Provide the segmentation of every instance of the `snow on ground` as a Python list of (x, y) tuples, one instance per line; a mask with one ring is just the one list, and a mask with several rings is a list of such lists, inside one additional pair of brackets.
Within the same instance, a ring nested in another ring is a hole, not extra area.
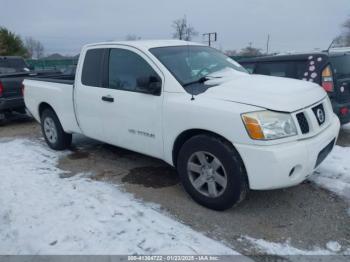
[(332, 152), (320, 166), (313, 176), (309, 179), (318, 185), (333, 192), (342, 197), (350, 201), (350, 147), (345, 147), (335, 146)]
[(321, 249), (316, 247), (312, 250), (304, 250), (296, 248), (290, 245), (289, 240), (284, 243), (277, 243), (271, 242), (261, 239), (257, 239), (245, 236), (240, 239), (242, 241), (246, 240), (255, 246), (259, 250), (266, 254), (273, 255), (285, 256), (294, 255), (312, 255), (316, 256), (321, 255), (334, 255), (339, 254), (346, 255), (350, 255), (350, 250), (346, 250), (341, 253), (341, 246), (337, 241), (331, 241), (326, 244), (327, 249)]
[(56, 167), (60, 154), (52, 151), (38, 142), (22, 139), (0, 141), (0, 254), (237, 254), (235, 251), (216, 241), (212, 240), (182, 224), (156, 211), (154, 206), (135, 200), (130, 194), (123, 192), (115, 186), (90, 180), (85, 174), (63, 179), (58, 177), (63, 171)]

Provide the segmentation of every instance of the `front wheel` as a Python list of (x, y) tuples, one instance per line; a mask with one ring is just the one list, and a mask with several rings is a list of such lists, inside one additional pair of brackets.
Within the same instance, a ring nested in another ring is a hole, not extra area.
[(72, 135), (65, 132), (64, 131), (60, 122), (57, 116), (53, 110), (49, 109), (45, 109), (42, 114), (41, 117), (41, 124), (42, 132), (46, 141), (50, 148), (54, 149), (55, 150), (62, 150), (66, 149), (71, 145), (72, 139)]
[(185, 189), (194, 200), (200, 204), (211, 209), (218, 210), (225, 210), (244, 199), (248, 191), (248, 184), (245, 169), (242, 161), (237, 151), (232, 146), (222, 139), (213, 136), (205, 135), (198, 135), (187, 141), (182, 147), (179, 153), (177, 164), (178, 171)]

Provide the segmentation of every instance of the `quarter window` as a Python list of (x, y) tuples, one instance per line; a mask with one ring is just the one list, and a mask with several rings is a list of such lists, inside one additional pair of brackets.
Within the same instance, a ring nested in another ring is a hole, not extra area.
[(98, 87), (102, 87), (103, 71), (103, 57), (105, 50), (106, 49), (91, 49), (86, 52), (86, 53), (83, 66), (82, 75), (82, 84), (84, 85)]

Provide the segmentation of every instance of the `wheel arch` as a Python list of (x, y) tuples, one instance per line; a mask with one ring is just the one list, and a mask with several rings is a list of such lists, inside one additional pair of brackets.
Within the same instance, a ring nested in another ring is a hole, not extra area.
[(39, 117), (41, 120), (42, 113), (43, 113), (45, 109), (50, 109), (57, 115), (54, 109), (51, 105), (46, 102), (41, 102), (39, 105), (38, 109)]
[(242, 175), (241, 194), (238, 199), (237, 203), (241, 202), (249, 191), (250, 187), (249, 176), (245, 164), (241, 155), (232, 142), (223, 136), (217, 133), (208, 130), (202, 129), (189, 129), (179, 134), (175, 140), (173, 147), (172, 154), (173, 160), (173, 164), (177, 169), (177, 159), (180, 151), (183, 145), (192, 138), (199, 135), (206, 135), (210, 137), (214, 137), (215, 138), (224, 144), (224, 146), (231, 148), (235, 154), (234, 156), (237, 161), (238, 159), (238, 166), (240, 170)]
[[(199, 135), (205, 135), (212, 136), (218, 138), (225, 143), (231, 147), (240, 155), (239, 153), (232, 143), (228, 139), (221, 135), (217, 133), (208, 130), (202, 129), (190, 129), (184, 131), (178, 135), (174, 142), (172, 152), (172, 158), (173, 164), (176, 168), (178, 154), (180, 150), (184, 143), (193, 137)], [(244, 164), (243, 160), (242, 161)]]

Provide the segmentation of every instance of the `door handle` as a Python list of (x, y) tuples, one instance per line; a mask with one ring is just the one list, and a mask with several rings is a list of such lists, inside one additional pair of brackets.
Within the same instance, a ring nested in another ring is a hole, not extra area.
[(102, 96), (102, 98), (101, 98), (103, 101), (113, 103), (114, 102), (114, 98), (110, 96)]

